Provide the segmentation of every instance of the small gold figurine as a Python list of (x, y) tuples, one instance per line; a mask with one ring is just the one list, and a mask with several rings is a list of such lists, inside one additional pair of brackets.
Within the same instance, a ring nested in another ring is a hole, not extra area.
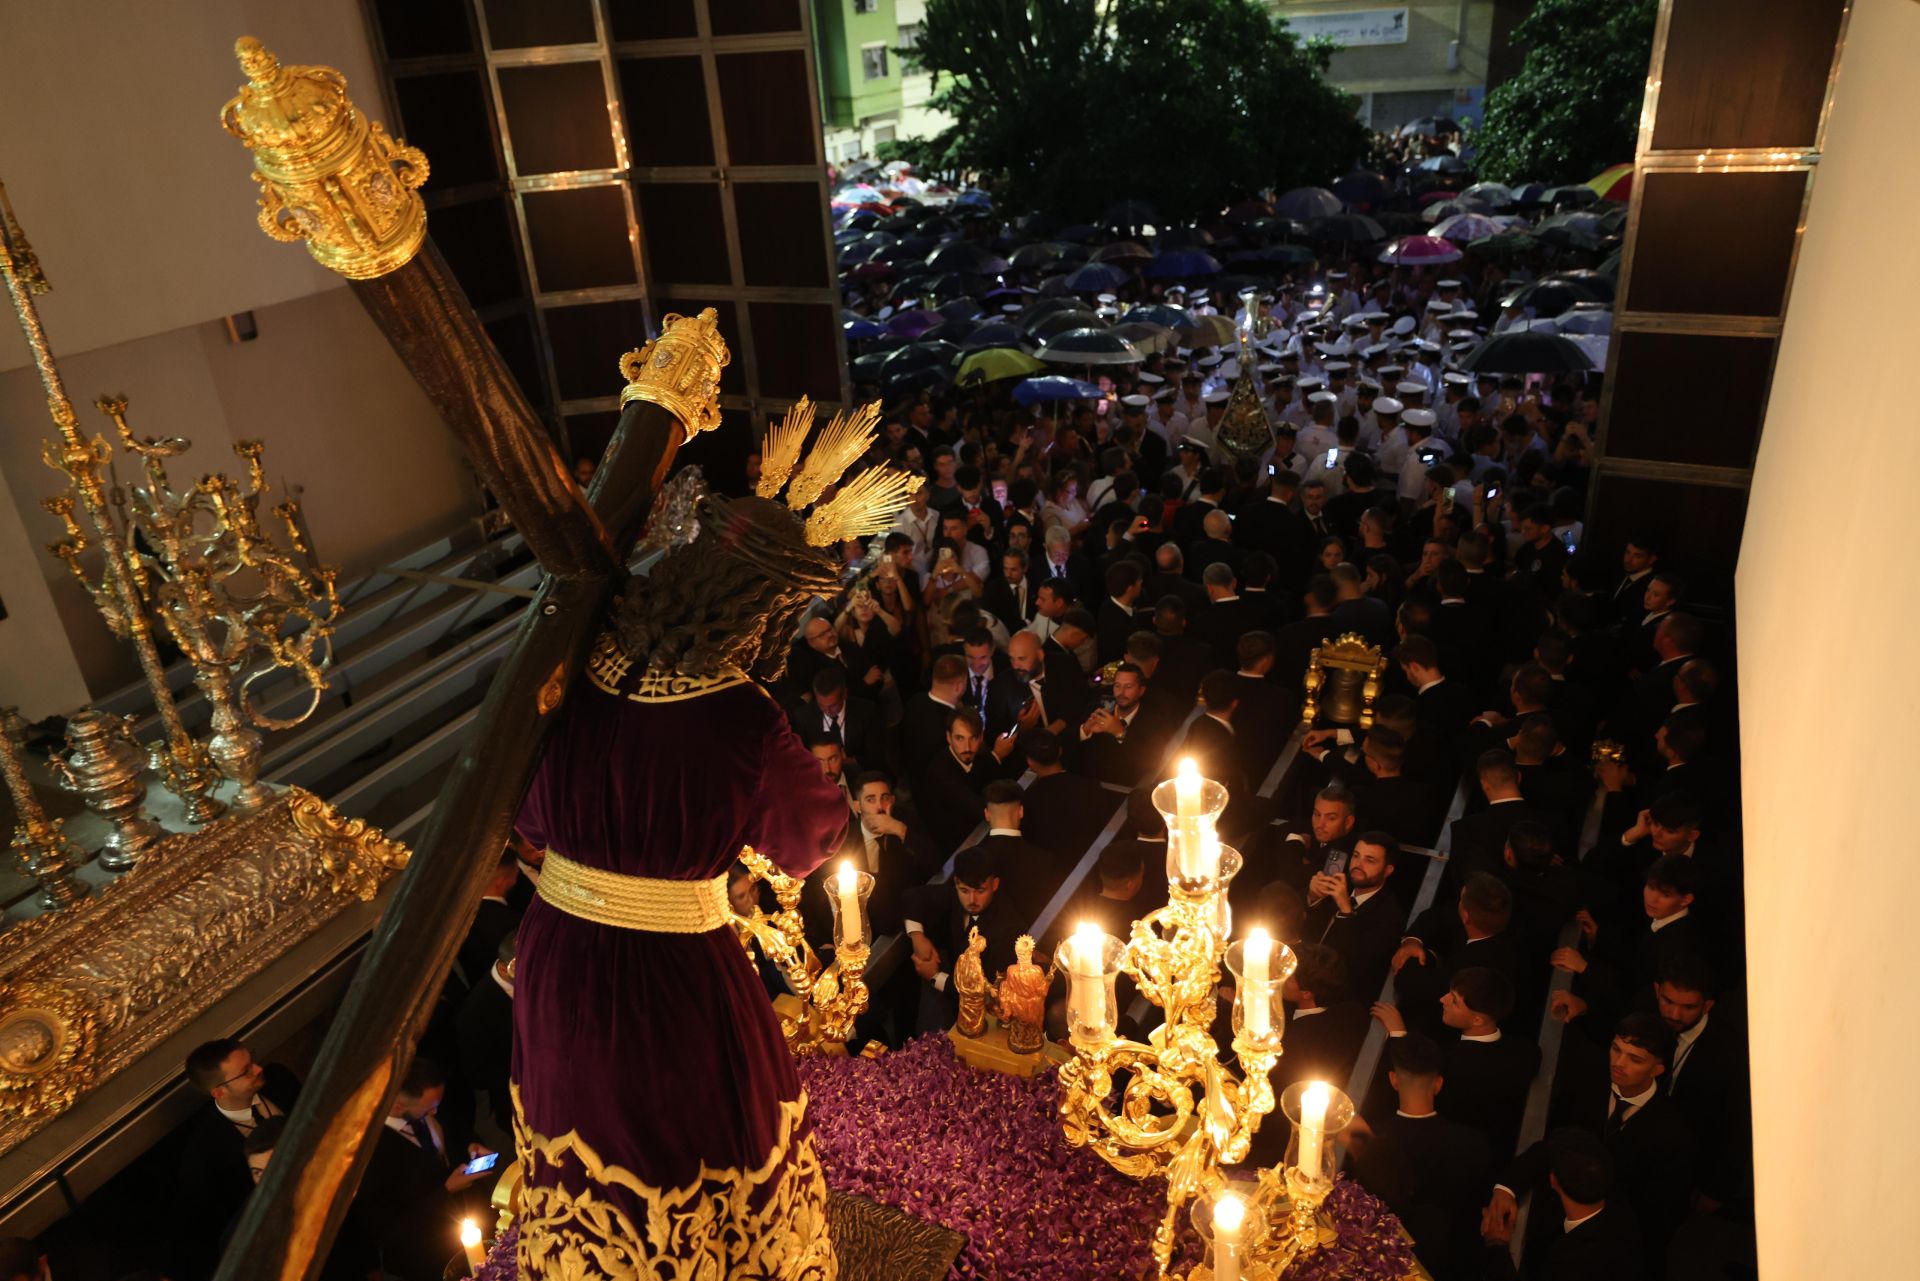
[(1009, 1049), (1016, 1053), (1027, 1054), (1039, 1051), (1043, 1043), (1046, 992), (1049, 985), (1049, 974), (1031, 962), (1035, 944), (1031, 935), (1021, 935), (1015, 943), (1016, 963), (1008, 967), (1001, 978), (998, 991), (999, 1014), (1006, 1027)]
[(954, 966), (954, 985), (958, 995), (959, 1009), (955, 1030), (968, 1037), (980, 1037), (985, 1030), (987, 984), (980, 958), (986, 946), (986, 940), (975, 927), (970, 929), (968, 945)]

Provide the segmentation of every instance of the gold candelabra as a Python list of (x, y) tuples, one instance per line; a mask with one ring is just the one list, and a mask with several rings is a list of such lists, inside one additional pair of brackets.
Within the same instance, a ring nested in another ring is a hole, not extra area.
[[(205, 748), (194, 741), (183, 726), (161, 663), (140, 586), (140, 573), (131, 547), (120, 537), (100, 471), (112, 452), (103, 437), (84, 438), (39, 318), (34, 297), (51, 288), (0, 184), (0, 273), (46, 391), (49, 412), (60, 437), (43, 445), (43, 460), (69, 477), (68, 491), (42, 504), (65, 525), (66, 539), (53, 547), (94, 602), (116, 637), (131, 641), (162, 723), (163, 741), (151, 749), (152, 763), (169, 789), (182, 799), (190, 820), (199, 824), (218, 816), (225, 808), (210, 795), (218, 777)], [(104, 563), (97, 581), (81, 566), (80, 554), (97, 542)], [(92, 540), (75, 517), (80, 512), (93, 532)]]
[(13, 800), (18, 820), (9, 845), (39, 884), (38, 902), (43, 909), (51, 911), (70, 906), (87, 895), (87, 886), (75, 878), (74, 869), (86, 857), (63, 832), (62, 821), (48, 816), (40, 804), (25, 773), (24, 723), (16, 708), (0, 708), (0, 769)]
[(781, 1018), (783, 1033), (794, 1054), (803, 1056), (834, 1052), (851, 1036), (855, 1019), (868, 1007), (868, 991), (863, 975), (870, 955), (871, 927), (867, 904), (875, 883), (872, 875), (845, 865), (828, 882), (835, 944), (833, 961), (824, 967), (805, 937), (799, 905), (804, 882), (777, 869), (767, 857), (746, 846), (739, 858), (757, 880), (772, 886), (779, 909), (767, 914), (757, 903), (751, 915), (735, 914), (735, 922), (743, 948), (757, 941), (805, 1007), (803, 1015)]
[[(1232, 943), (1227, 889), (1242, 863), (1238, 852), (1220, 843), (1214, 827), (1229, 798), (1223, 785), (1201, 778), (1191, 760), (1182, 760), (1176, 777), (1157, 786), (1152, 798), (1169, 825), (1169, 904), (1136, 921), (1124, 942), (1084, 923), (1058, 948), (1054, 965), (1068, 981), (1067, 1024), (1074, 1057), (1061, 1067), (1063, 1129), (1070, 1144), (1089, 1147), (1115, 1168), (1132, 1177), (1163, 1176), (1168, 1182), (1168, 1205), (1153, 1240), (1160, 1276), (1169, 1272), (1182, 1207), (1227, 1193), (1226, 1167), (1243, 1163), (1261, 1122), (1277, 1104), (1268, 1076), (1281, 1055), (1286, 1014), (1281, 991), (1297, 962), (1289, 948), (1257, 929)], [(1331, 1184), (1326, 1109), (1294, 1135), (1296, 1149), (1312, 1138), (1304, 1163), (1316, 1174), (1302, 1177), (1291, 1158), (1284, 1171), (1265, 1171), (1236, 1247), (1235, 1266), (1285, 1254), (1287, 1261), (1318, 1238), (1314, 1215)], [(1120, 1038), (1115, 986), (1123, 972), (1165, 1017), (1144, 1043)], [(1240, 1076), (1223, 1066), (1214, 1033), (1223, 965), (1234, 975), (1231, 1048)], [(1279, 1275), (1236, 1270), (1233, 1276)]]
[[(222, 774), (235, 784), (235, 806), (249, 812), (271, 802), (273, 791), (257, 779), (263, 740), (257, 731), (290, 728), (311, 716), (327, 686), (333, 633), (340, 611), (333, 568), (317, 564), (302, 525), (299, 503), (290, 496), (270, 509), (283, 526), (292, 551), (281, 548), (261, 525), (259, 507), (267, 492), (260, 440), (239, 440), (233, 451), (247, 466), (244, 484), (215, 472), (178, 491), (169, 479), (165, 463), (189, 447), (181, 438), (136, 438), (127, 421), (126, 397), (101, 397), (94, 403), (113, 423), (125, 450), (141, 459), (147, 483), (111, 491), (140, 588), (194, 668), (196, 682), (209, 704), (213, 732), (207, 748)], [(308, 697), (296, 715), (270, 716), (252, 697), (253, 682), (275, 672), (290, 672)]]

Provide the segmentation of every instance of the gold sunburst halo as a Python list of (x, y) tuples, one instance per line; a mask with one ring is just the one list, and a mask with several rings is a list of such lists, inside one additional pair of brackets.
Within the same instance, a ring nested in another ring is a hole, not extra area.
[(878, 400), (850, 411), (837, 414), (816, 440), (799, 472), (788, 489), (786, 501), (792, 510), (801, 511), (816, 502), (877, 439), (876, 426), (881, 412)]
[(845, 539), (878, 534), (891, 527), (894, 518), (923, 483), (922, 478), (890, 466), (870, 468), (849, 482), (831, 500), (813, 512), (804, 526), (806, 542), (817, 547), (830, 547)]
[(769, 422), (761, 450), (762, 463), (761, 474), (756, 486), (756, 495), (766, 501), (776, 498), (799, 462), (803, 443), (812, 426), (816, 407), (804, 394), (796, 403), (790, 406), (783, 420), (777, 424)]

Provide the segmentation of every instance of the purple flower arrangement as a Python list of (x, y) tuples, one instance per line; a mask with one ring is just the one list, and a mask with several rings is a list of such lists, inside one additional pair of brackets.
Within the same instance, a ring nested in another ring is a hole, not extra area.
[(517, 1258), (517, 1244), (519, 1229), (517, 1223), (495, 1237), (489, 1247), (486, 1262), (473, 1276), (472, 1281), (519, 1281), (520, 1274)]
[[(799, 1060), (818, 1152), (829, 1186), (893, 1206), (961, 1233), (968, 1241), (949, 1277), (958, 1281), (1111, 1281), (1152, 1276), (1151, 1237), (1166, 1207), (1163, 1182), (1129, 1180), (1091, 1152), (1067, 1145), (1057, 1116), (1061, 1090), (1053, 1070), (1027, 1080), (971, 1068), (957, 1060), (945, 1036), (926, 1036), (878, 1059), (823, 1057)], [(1286, 1281), (1399, 1281), (1414, 1271), (1414, 1259), (1385, 1205), (1344, 1179), (1326, 1200), (1340, 1241), (1290, 1268)], [(1178, 1256), (1189, 1268), (1199, 1253), (1191, 1230), (1183, 1232)]]

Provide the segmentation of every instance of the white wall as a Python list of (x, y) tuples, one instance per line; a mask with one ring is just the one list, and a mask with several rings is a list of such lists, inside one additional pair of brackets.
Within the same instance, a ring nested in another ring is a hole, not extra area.
[[(378, 119), (386, 116), (358, 0), (311, 0), (298, 4), (253, 0), (0, 0), (5, 65), (0, 84), (0, 177), (55, 290), (41, 300), (43, 319), (67, 355), (334, 288), (339, 279), (313, 263), (303, 248), (271, 242), (257, 229), (250, 154), (218, 125), (218, 111), (245, 81), (231, 52), (236, 37), (253, 34), (289, 63), (321, 63), (341, 69), (358, 104)], [(0, 370), (26, 363), (27, 347), (13, 326), (0, 326)]]
[(8, 616), (0, 621), (0, 706), (17, 706), (29, 721), (64, 712), (87, 700), (88, 691), (66, 637), (60, 617), (34, 547), (38, 539), (31, 536), (6, 486), (0, 486), (0, 599)]
[(1914, 573), (1913, 479), (1920, 474), (1920, 426), (1913, 413), (1912, 359), (1920, 261), (1900, 247), (1920, 198), (1920, 170), (1906, 162), (1920, 105), (1920, 5), (1909, 0), (1855, 0), (1771, 395), (1738, 569), (1750, 978), (1759, 1242), (1763, 1281), (1799, 1281), (1913, 1274), (1912, 1194), (1920, 1182), (1920, 1146), (1905, 1095), (1920, 1053), (1920, 989), (1910, 960), (1919, 898), (1920, 754), (1913, 747), (1920, 702), (1909, 661), (1920, 639), (1920, 576)]

